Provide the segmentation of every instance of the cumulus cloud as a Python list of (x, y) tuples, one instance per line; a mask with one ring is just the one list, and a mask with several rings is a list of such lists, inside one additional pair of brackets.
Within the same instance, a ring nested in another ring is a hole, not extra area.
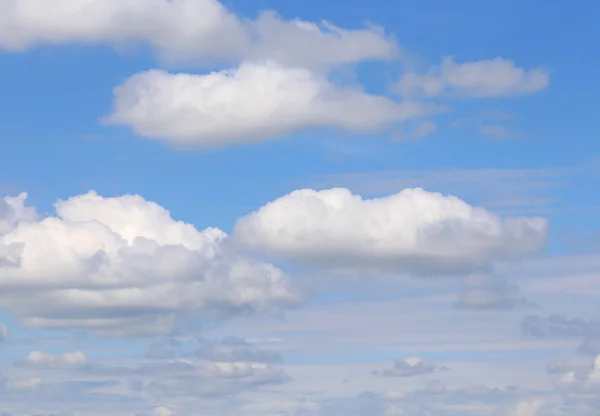
[(507, 309), (512, 309), (518, 306), (523, 306), (528, 304), (527, 300), (522, 297), (517, 297), (519, 288), (500, 278), (484, 274), (473, 274), (464, 279), (456, 307), (467, 309), (494, 309), (498, 310)]
[(432, 373), (438, 371), (447, 371), (446, 367), (433, 363), (418, 357), (411, 357), (406, 359), (398, 360), (395, 362), (392, 368), (379, 371), (375, 371), (375, 374), (392, 377), (408, 377), (422, 375)]
[[(176, 330), (180, 314), (190, 314), (197, 319), (221, 318), (235, 313), (272, 312), (297, 304), (299, 296), (292, 288), (289, 278), (274, 266), (242, 257), (225, 247), (226, 234), (215, 227), (200, 231), (190, 224), (173, 220), (167, 210), (136, 195), (106, 198), (92, 192), (55, 203), (56, 215), (33, 221), (22, 221), (0, 236), (0, 244), (18, 248), (10, 265), (0, 263), (0, 307), (10, 310), (26, 326), (38, 328), (84, 328), (106, 336), (152, 335), (171, 333)], [(25, 210), (25, 200), (21, 197), (18, 209)]]
[(361, 88), (336, 86), (317, 73), (304, 69), (285, 67), (273, 61), (267, 61), (262, 63), (244, 63), (236, 69), (200, 75), (168, 73), (160, 70), (152, 70), (134, 75), (114, 90), (114, 110), (104, 121), (110, 124), (130, 126), (138, 134), (147, 138), (168, 140), (179, 146), (215, 147), (233, 143), (247, 143), (276, 138), (291, 133), (312, 128), (329, 127), (352, 131), (370, 131), (380, 129), (391, 123), (422, 115), (427, 111), (415, 103), (397, 103), (385, 97), (366, 94)]
[(51, 3), (39, 0), (0, 0), (0, 49), (20, 51), (43, 45), (72, 44), (108, 44), (117, 46), (141, 44), (150, 45), (164, 60), (208, 62), (219, 61), (237, 62), (244, 59), (274, 58), (283, 63), (313, 66), (327, 66), (369, 59), (388, 59), (396, 55), (398, 49), (394, 40), (376, 26), (357, 30), (344, 30), (326, 22), (319, 24), (298, 20), (284, 20), (272, 12), (264, 12), (255, 20), (238, 17), (217, 0), (90, 0), (83, 3), (79, 0), (56, 0)]
[(525, 69), (517, 66), (514, 62), (500, 58), (462, 63), (456, 63), (452, 57), (445, 57), (442, 61), (441, 66), (430, 69), (427, 74), (405, 73), (395, 87), (404, 95), (420, 94), (428, 97), (445, 96), (467, 97), (474, 98), (512, 96), (516, 96), (534, 93), (545, 89), (549, 83), (549, 75), (547, 71), (539, 68)]
[(519, 257), (539, 250), (546, 243), (547, 223), (543, 218), (501, 218), (481, 208), (473, 207), (458, 198), (417, 189), (406, 189), (396, 194), (374, 199), (364, 199), (341, 187), (319, 191), (308, 189), (295, 191), (268, 204), (237, 222), (233, 234), (234, 240), (245, 247), (289, 258), (346, 270), (357, 267), (408, 273), (416, 275), (445, 275), (470, 272), (489, 267), (494, 260)]

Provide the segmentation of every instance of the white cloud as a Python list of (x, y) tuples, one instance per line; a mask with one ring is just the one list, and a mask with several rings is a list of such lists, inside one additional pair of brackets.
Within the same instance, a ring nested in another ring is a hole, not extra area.
[(542, 218), (501, 218), (481, 208), (471, 206), (456, 197), (428, 192), (418, 188), (404, 190), (396, 194), (374, 199), (364, 199), (342, 187), (320, 191), (307, 189), (295, 191), (268, 204), (251, 214), (238, 220), (234, 230), (234, 238), (236, 242), (250, 249), (260, 250), (292, 259), (345, 269), (360, 267), (391, 270), (420, 275), (462, 273), (489, 267), (494, 260), (513, 258), (534, 252), (545, 244), (548, 223)]
[(343, 30), (325, 22), (321, 25), (296, 19), (289, 21), (283, 20), (272, 12), (264, 12), (256, 21), (237, 16), (216, 0), (93, 0), (56, 0), (49, 2), (42, 0), (0, 0), (0, 49), (20, 51), (41, 45), (72, 44), (109, 44), (117, 46), (147, 43), (164, 59), (171, 61), (238, 61), (249, 58), (274, 58), (283, 63), (316, 66), (326, 66), (359, 61), (365, 59), (389, 59), (397, 53), (396, 42), (376, 27), (357, 30)]
[[(26, 326), (41, 328), (86, 328), (103, 335), (119, 336), (169, 333), (175, 330), (181, 313), (208, 318), (221, 317), (240, 312), (268, 312), (297, 303), (299, 298), (285, 275), (274, 266), (238, 256), (223, 245), (227, 235), (218, 229), (209, 228), (200, 232), (190, 224), (173, 220), (165, 209), (136, 195), (108, 198), (89, 192), (55, 204), (56, 215), (36, 221), (21, 222), (0, 236), (0, 244), (18, 248), (12, 255), (17, 257), (10, 263), (0, 263), (0, 307), (10, 310)], [(24, 210), (24, 198), (20, 198), (19, 209)]]
[(8, 331), (6, 327), (3, 323), (0, 323), (0, 343), (2, 343), (6, 341), (8, 337)]
[(18, 361), (17, 364), (21, 366), (34, 368), (55, 369), (65, 370), (66, 369), (79, 369), (87, 366), (88, 362), (86, 355), (80, 351), (68, 352), (58, 355), (54, 355), (38, 351), (32, 351), (23, 359)]
[(425, 114), (421, 106), (411, 103), (397, 103), (381, 96), (370, 95), (358, 88), (340, 87), (329, 82), (326, 78), (308, 70), (287, 68), (270, 61), (262, 64), (244, 63), (237, 69), (210, 73), (205, 75), (171, 74), (164, 71), (153, 70), (132, 76), (114, 90), (115, 101), (113, 113), (104, 120), (108, 123), (131, 126), (140, 136), (157, 139), (167, 139), (180, 146), (214, 147), (236, 142), (256, 142), (279, 137), (294, 132), (311, 128), (330, 127), (351, 131), (370, 131), (380, 129), (393, 122), (397, 122)]
[(427, 74), (405, 73), (395, 87), (404, 95), (420, 94), (430, 97), (445, 95), (476, 98), (491, 97), (514, 96), (529, 94), (545, 89), (549, 83), (549, 75), (547, 71), (539, 68), (527, 69), (516, 66), (514, 62), (500, 58), (462, 63), (456, 63), (452, 57), (445, 57), (442, 61), (441, 66), (430, 69)]
[(169, 416), (173, 415), (173, 412), (168, 408), (164, 406), (160, 406), (153, 409), (152, 416)]
[(7, 232), (16, 226), (19, 222), (28, 221), (33, 221), (38, 217), (34, 207), (28, 207), (24, 205), (27, 195), (26, 193), (22, 193), (16, 197), (6, 197), (0, 200), (0, 235)]
[(520, 402), (510, 411), (508, 416), (534, 416), (538, 415), (540, 410), (541, 410), (544, 403), (541, 399), (531, 399), (529, 400), (525, 400)]

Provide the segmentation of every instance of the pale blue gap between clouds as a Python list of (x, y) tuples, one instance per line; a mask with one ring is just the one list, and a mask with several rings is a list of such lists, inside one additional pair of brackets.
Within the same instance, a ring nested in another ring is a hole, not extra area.
[[(174, 218), (195, 223), (199, 229), (213, 224), (228, 230), (235, 218), (302, 185), (311, 185), (324, 176), (338, 180), (340, 175), (361, 172), (373, 177), (379, 171), (486, 168), (511, 169), (563, 169), (593, 165), (600, 146), (596, 140), (599, 130), (594, 103), (599, 91), (596, 75), (599, 59), (591, 41), (600, 34), (591, 20), (598, 5), (584, 1), (568, 10), (549, 8), (545, 2), (506, 2), (492, 6), (469, 0), (445, 6), (439, 2), (404, 2), (390, 6), (389, 2), (371, 1), (367, 6), (361, 2), (347, 2), (342, 9), (334, 4), (230, 2), (232, 8), (251, 15), (262, 8), (274, 8), (286, 17), (300, 16), (310, 21), (325, 17), (342, 27), (358, 26), (366, 16), (395, 34), (400, 44), (421, 58), (413, 63), (421, 68), (439, 63), (441, 56), (452, 55), (460, 62), (503, 56), (524, 67), (546, 66), (552, 70), (550, 87), (539, 94), (520, 98), (451, 103), (455, 112), (438, 117), (438, 131), (418, 141), (388, 142), (389, 133), (354, 139), (337, 132), (303, 133), (282, 141), (231, 147), (223, 150), (183, 152), (134, 137), (125, 129), (96, 126), (98, 118), (110, 109), (112, 88), (134, 73), (157, 65), (146, 53), (116, 54), (107, 47), (65, 47), (45, 48), (24, 54), (0, 54), (0, 66), (5, 74), (0, 81), (0, 119), (3, 151), (0, 155), (0, 178), (9, 192), (29, 190), (33, 204), (48, 209), (56, 197), (68, 197), (94, 188), (103, 194), (137, 193), (170, 209)], [(595, 207), (599, 203), (594, 180), (583, 174), (568, 182), (568, 189), (560, 196), (566, 200), (549, 217), (553, 223), (580, 228), (589, 224), (600, 225), (595, 211), (588, 215), (563, 213), (560, 208), (578, 200), (577, 206)], [(368, 91), (383, 92), (398, 76), (393, 64), (359, 64), (356, 70)], [(475, 131), (487, 112), (502, 111), (513, 118), (494, 120), (529, 137), (511, 141), (485, 137)], [(475, 117), (476, 121), (462, 128), (451, 123)]]

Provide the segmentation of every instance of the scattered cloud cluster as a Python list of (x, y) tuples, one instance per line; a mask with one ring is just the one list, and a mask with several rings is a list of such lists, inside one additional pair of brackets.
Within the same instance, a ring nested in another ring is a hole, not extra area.
[(40, 328), (83, 328), (108, 336), (151, 335), (169, 334), (178, 329), (178, 317), (187, 314), (220, 318), (240, 313), (271, 312), (297, 304), (300, 299), (287, 276), (274, 266), (240, 256), (225, 247), (226, 235), (219, 229), (211, 228), (201, 231), (186, 223), (174, 220), (165, 209), (136, 195), (108, 198), (91, 192), (55, 203), (56, 215), (33, 220), (25, 203), (25, 196), (4, 201), (6, 205), (13, 204), (8, 219), (20, 213), (29, 213), (24, 217), (12, 221), (12, 227), (0, 235), (0, 245), (6, 248), (2, 258), (0, 285), (0, 306), (13, 312), (25, 326)]
[[(376, 178), (365, 186), (378, 197), (369, 198), (340, 187), (320, 190), (300, 189), (281, 196), (235, 221), (231, 235), (214, 226), (202, 230), (173, 218), (167, 209), (138, 195), (102, 196), (93, 191), (55, 202), (51, 214), (28, 204), (26, 193), (0, 199), (0, 320), (1, 365), (0, 382), (0, 416), (131, 416), (259, 415), (263, 416), (595, 416), (600, 408), (600, 321), (553, 314), (523, 316), (520, 307), (533, 305), (497, 266), (542, 252), (548, 239), (548, 220), (528, 213), (501, 213), (465, 202), (461, 197), (416, 188), (413, 181), (491, 183), (509, 208), (532, 207), (530, 189), (544, 188), (561, 174), (541, 169), (519, 171), (479, 170), (476, 175), (466, 171), (414, 173), (386, 184)], [(450, 56), (425, 72), (404, 71), (390, 91), (376, 93), (356, 79), (341, 81), (338, 72), (363, 61), (403, 61), (403, 52), (393, 35), (374, 25), (348, 30), (330, 23), (283, 18), (270, 9), (250, 18), (235, 13), (228, 3), (209, 0), (0, 0), (0, 51), (18, 53), (55, 45), (108, 45), (119, 51), (148, 47), (158, 59), (155, 68), (129, 76), (113, 90), (113, 107), (102, 123), (127, 127), (143, 138), (166, 141), (179, 148), (211, 148), (272, 140), (309, 130), (334, 129), (350, 133), (402, 131), (395, 139), (419, 139), (439, 131), (438, 112), (446, 111), (448, 99), (492, 99), (532, 95), (549, 87), (550, 71), (541, 67), (527, 68), (503, 57), (460, 63)], [(341, 314), (344, 325), (328, 326), (327, 314), (345, 294), (339, 276), (367, 291), (377, 290), (376, 278), (385, 277), (391, 303), (408, 301), (407, 294), (418, 294), (418, 308), (405, 317), (382, 308), (382, 326), (371, 303), (363, 302), (359, 322)], [(305, 300), (304, 282), (282, 271), (312, 272), (307, 281), (336, 287), (317, 299), (312, 322), (293, 320), (294, 309)], [(522, 137), (503, 125), (504, 113), (474, 124), (481, 135), (504, 139)], [(491, 380), (515, 375), (505, 368), (514, 353), (521, 371), (540, 372), (552, 383), (531, 376), (517, 386)], [(271, 326), (285, 326), (283, 343), (260, 342), (273, 327), (262, 326), (258, 341), (247, 335), (258, 332), (249, 321), (267, 315)], [(486, 310), (485, 324), (514, 335), (509, 344), (488, 342), (476, 312)], [(432, 335), (425, 322), (445, 326), (442, 314), (464, 317), (460, 324)], [(372, 354), (407, 357), (374, 372)], [(462, 277), (457, 303), (446, 289), (457, 284), (453, 279), (406, 279), (405, 277)], [(334, 331), (364, 331), (361, 340), (347, 340)], [(410, 348), (430, 351), (432, 361), (412, 355)], [(228, 323), (244, 336), (222, 336)], [(581, 342), (571, 351), (555, 340)], [(376, 344), (379, 332), (391, 340), (385, 345)], [(344, 347), (334, 351), (324, 338)], [(204, 339), (198, 331), (220, 333)], [(517, 355), (535, 349), (536, 357)], [(386, 192), (374, 192), (376, 181)], [(301, 373), (311, 373), (310, 383)], [(397, 294), (398, 282), (406, 283)]]
[[(132, 1), (94, 0), (79, 4), (78, 0), (60, 0), (49, 4), (35, 0), (1, 0), (0, 49), (16, 52), (49, 45), (78, 44), (107, 44), (121, 49), (133, 46), (150, 46), (162, 60), (170, 65), (196, 63), (213, 70), (207, 73), (171, 73), (157, 69), (133, 75), (114, 90), (114, 110), (104, 121), (110, 124), (126, 126), (142, 137), (166, 140), (175, 146), (208, 148), (280, 138), (304, 130), (331, 128), (360, 133), (383, 131), (401, 122), (416, 119), (418, 123), (412, 132), (394, 135), (396, 139), (425, 137), (437, 129), (435, 121), (418, 121), (423, 116), (432, 116), (442, 108), (432, 103), (417, 103), (411, 100), (412, 96), (431, 98), (453, 96), (474, 98), (512, 96), (535, 93), (549, 85), (549, 71), (540, 68), (526, 69), (502, 58), (459, 63), (448, 57), (425, 74), (406, 72), (396, 84), (396, 90), (402, 93), (403, 101), (364, 92), (362, 87), (341, 85), (330, 80), (329, 71), (340, 66), (370, 60), (387, 61), (402, 58), (401, 49), (394, 38), (379, 27), (371, 26), (359, 29), (343, 29), (329, 22), (315, 23), (298, 19), (286, 20), (273, 11), (262, 11), (255, 20), (239, 16), (218, 0), (136, 0)], [(508, 130), (499, 124), (480, 127), (482, 134), (505, 138), (509, 136)]]

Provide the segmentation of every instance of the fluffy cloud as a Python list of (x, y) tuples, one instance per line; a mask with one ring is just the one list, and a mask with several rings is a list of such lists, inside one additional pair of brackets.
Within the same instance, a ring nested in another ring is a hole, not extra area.
[(515, 96), (534, 93), (546, 88), (549, 83), (549, 73), (542, 69), (526, 69), (516, 66), (514, 62), (500, 58), (462, 63), (456, 63), (452, 57), (447, 57), (442, 60), (441, 66), (430, 70), (428, 74), (420, 74), (410, 73), (404, 74), (396, 86), (397, 90), (405, 95), (420, 94), (430, 97), (444, 95), (476, 98), (510, 96)]
[(547, 223), (543, 218), (501, 218), (481, 208), (473, 207), (458, 198), (417, 189), (406, 189), (397, 194), (374, 199), (364, 199), (343, 188), (318, 191), (307, 189), (295, 191), (264, 206), (257, 211), (237, 221), (233, 235), (236, 242), (251, 249), (260, 250), (292, 259), (311, 262), (340, 269), (360, 267), (391, 270), (419, 275), (462, 273), (488, 267), (493, 260), (518, 257), (538, 250), (546, 243)]
[[(0, 262), (0, 307), (10, 310), (26, 326), (40, 328), (86, 328), (102, 335), (117, 336), (161, 334), (176, 331), (179, 317), (183, 314), (200, 319), (222, 317), (237, 313), (268, 312), (296, 304), (299, 298), (285, 275), (274, 266), (241, 257), (224, 247), (225, 233), (215, 227), (200, 231), (189, 224), (173, 220), (165, 209), (136, 195), (106, 198), (91, 192), (55, 203), (56, 214), (36, 221), (29, 217), (13, 225), (0, 236), (0, 246), (12, 247), (10, 262)], [(26, 212), (24, 196), (8, 201), (19, 202), (14, 212)]]
[(384, 97), (366, 94), (362, 89), (336, 86), (323, 77), (309, 70), (285, 67), (273, 61), (262, 63), (244, 63), (237, 69), (210, 73), (205, 75), (173, 74), (158, 70), (152, 70), (134, 75), (114, 90), (114, 112), (105, 119), (106, 123), (131, 126), (140, 136), (156, 139), (167, 139), (180, 146), (214, 147), (234, 142), (252, 142), (274, 138), (305, 129), (324, 127), (338, 128), (350, 131), (367, 131), (380, 129), (391, 123), (422, 115), (426, 112), (421, 106), (411, 103), (399, 104)]
[(359, 61), (365, 59), (389, 59), (397, 53), (396, 43), (378, 28), (368, 28), (357, 30), (345, 30), (325, 22), (320, 25), (300, 20), (285, 21), (272, 12), (262, 13), (256, 21), (238, 17), (216, 0), (88, 0), (83, 3), (79, 0), (56, 0), (50, 3), (42, 0), (0, 0), (0, 49), (20, 51), (39, 45), (64, 44), (109, 44), (117, 46), (142, 43), (150, 45), (164, 59), (171, 61), (237, 61), (245, 59), (274, 58), (283, 63), (313, 66), (326, 66)]
[(432, 373), (438, 371), (445, 371), (447, 368), (428, 361), (418, 357), (412, 357), (405, 359), (396, 361), (392, 368), (374, 372), (376, 374), (393, 377), (406, 377), (422, 375)]

